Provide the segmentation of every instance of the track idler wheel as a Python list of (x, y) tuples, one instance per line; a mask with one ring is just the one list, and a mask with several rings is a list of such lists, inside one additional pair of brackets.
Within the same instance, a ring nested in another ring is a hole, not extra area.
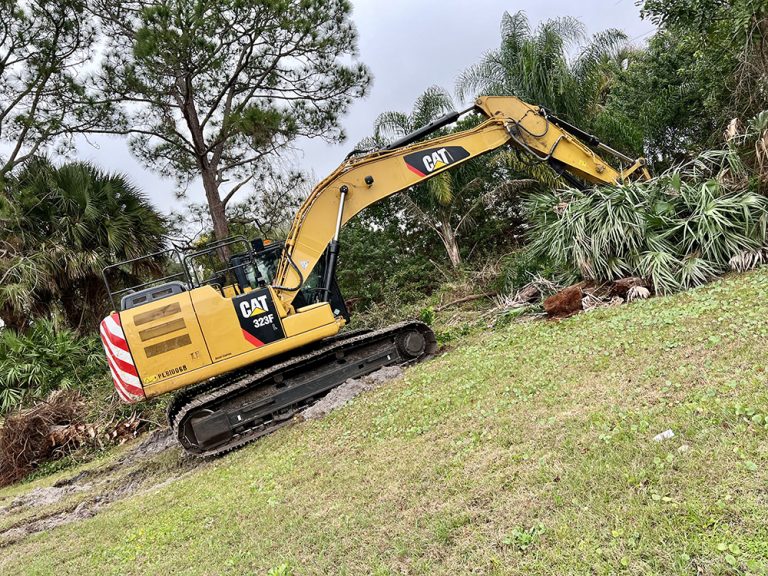
[(190, 445), (198, 447), (202, 449), (208, 449), (224, 443), (231, 439), (233, 434), (226, 412), (222, 411), (215, 412), (207, 409), (200, 409), (193, 413), (186, 423), (184, 429), (184, 435), (186, 440)]
[(423, 334), (415, 330), (413, 331), (409, 331), (397, 337), (396, 342), (399, 351), (407, 358), (417, 358), (423, 355), (426, 349), (426, 340)]

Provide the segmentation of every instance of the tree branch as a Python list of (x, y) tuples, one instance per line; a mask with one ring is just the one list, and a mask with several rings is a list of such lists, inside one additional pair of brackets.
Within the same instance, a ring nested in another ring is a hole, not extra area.
[(222, 203), (226, 206), (230, 200), (235, 194), (237, 192), (244, 186), (253, 179), (253, 175), (251, 175), (236, 185), (233, 189), (229, 191), (223, 199)]

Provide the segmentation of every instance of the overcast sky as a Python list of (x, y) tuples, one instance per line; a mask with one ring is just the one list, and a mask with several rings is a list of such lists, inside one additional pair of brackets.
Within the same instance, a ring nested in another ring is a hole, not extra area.
[[(415, 99), (430, 85), (440, 85), (453, 92), (458, 74), (479, 59), (486, 51), (498, 47), (500, 40), (499, 25), (504, 11), (524, 10), (534, 25), (549, 18), (566, 15), (578, 17), (592, 33), (608, 28), (619, 28), (625, 31), (635, 44), (643, 44), (654, 29), (649, 22), (641, 20), (634, 0), (519, 0), (515, 1), (485, 0), (353, 0), (353, 19), (358, 29), (360, 58), (373, 72), (374, 81), (368, 97), (355, 103), (342, 121), (348, 136), (346, 143), (332, 147), (321, 141), (301, 141), (295, 160), (297, 165), (320, 179), (336, 167), (355, 143), (371, 133), (374, 120), (380, 112), (388, 110), (409, 111)], [(115, 137), (90, 138), (91, 145), (82, 141), (77, 153), (78, 158), (91, 160), (102, 167), (127, 173), (161, 211), (167, 212), (181, 205), (174, 195), (175, 183), (145, 169), (133, 159), (123, 139)], [(189, 200), (200, 201), (204, 198), (201, 183), (195, 182), (188, 192)]]

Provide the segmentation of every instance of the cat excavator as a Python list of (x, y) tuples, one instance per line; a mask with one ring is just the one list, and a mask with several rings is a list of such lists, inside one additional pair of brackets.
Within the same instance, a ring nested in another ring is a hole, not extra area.
[[(404, 322), (376, 331), (341, 331), (350, 318), (335, 279), (342, 226), (369, 205), (412, 187), (481, 155), (508, 145), (548, 165), (573, 186), (612, 185), (650, 177), (644, 160), (629, 158), (546, 110), (513, 97), (479, 97), (468, 110), (453, 112), (381, 149), (352, 152), (341, 165), (313, 189), (297, 212), (284, 244), (238, 237), (213, 243), (191, 253), (169, 250), (104, 268), (104, 278), (114, 311), (101, 322), (100, 332), (117, 394), (128, 403), (176, 392), (168, 408), (167, 417), (177, 439), (188, 453), (205, 457), (223, 454), (290, 422), (293, 416), (350, 378), (357, 378), (385, 366), (412, 364), (437, 352), (436, 336), (426, 324), (416, 321)], [(163, 261), (169, 273), (126, 287), (126, 269)], [(483, 121), (464, 131), (443, 130), (469, 112), (480, 114)], [(598, 154), (609, 153), (616, 161), (613, 167)]]

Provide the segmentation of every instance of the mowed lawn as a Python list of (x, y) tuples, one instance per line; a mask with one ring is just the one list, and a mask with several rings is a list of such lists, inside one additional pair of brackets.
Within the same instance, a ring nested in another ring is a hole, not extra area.
[[(730, 278), (684, 294), (589, 312), (566, 320), (519, 323), (467, 336), (443, 355), (406, 371), (405, 377), (358, 399), (321, 421), (301, 423), (167, 483), (104, 507), (96, 516), (29, 537), (0, 550), (0, 574), (280, 574), (284, 575), (641, 574), (768, 574), (768, 374), (765, 369), (768, 334), (768, 270)], [(160, 455), (155, 474), (171, 474), (175, 453)], [(670, 428), (675, 437), (657, 443), (653, 437)], [(0, 498), (21, 492), (15, 487), (0, 492)]]

